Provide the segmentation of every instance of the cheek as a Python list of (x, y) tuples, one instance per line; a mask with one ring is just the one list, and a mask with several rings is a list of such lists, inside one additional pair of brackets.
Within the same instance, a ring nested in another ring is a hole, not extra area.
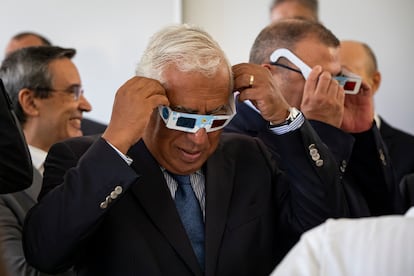
[(208, 134), (208, 138), (210, 147), (208, 151), (209, 153), (210, 154), (215, 151), (219, 142), (222, 131), (223, 130), (221, 130), (209, 133)]

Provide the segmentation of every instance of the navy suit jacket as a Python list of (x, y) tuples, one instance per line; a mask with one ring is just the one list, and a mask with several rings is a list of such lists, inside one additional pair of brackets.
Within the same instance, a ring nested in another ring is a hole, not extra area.
[(107, 126), (106, 125), (93, 120), (87, 118), (83, 118), (82, 120), (81, 127), (82, 132), (84, 136), (88, 135), (101, 134), (104, 132)]
[(414, 136), (391, 126), (385, 121), (381, 117), (381, 121), (380, 132), (382, 137), (388, 149), (389, 154), (396, 174), (397, 181), (399, 182), (405, 175), (409, 174), (414, 173)]
[[(24, 247), (27, 260), (35, 267), (53, 273), (74, 265), (81, 275), (203, 275), (181, 222), (159, 165), (141, 141), (131, 148), (127, 154), (135, 161), (129, 166), (102, 138), (79, 137), (54, 145), (49, 152), (45, 165), (44, 186), (53, 186), (27, 214), (24, 231)], [(321, 146), (321, 155), (325, 157), (325, 165), (330, 167), (334, 163), (329, 156), (325, 156), (323, 146), (313, 132), (309, 132), (307, 123), (304, 128), (289, 135), (277, 138), (288, 144), (288, 140), (294, 139), (302, 142), (286, 149), (286, 158), (295, 163), (305, 164), (294, 179), (286, 179), (286, 174), (279, 169), (266, 148), (258, 139), (236, 134), (223, 134), (217, 149), (203, 167), (206, 180), (205, 251), (206, 264), (205, 275), (269, 275), (281, 255), (286, 254), (285, 238), (290, 233), (299, 234), (319, 224), (329, 217), (338, 217), (343, 215), (344, 210), (342, 190), (338, 182), (326, 183), (320, 180), (319, 170), (324, 169), (307, 161), (309, 157), (307, 144), (311, 142)], [(122, 194), (111, 201), (107, 198), (114, 191), (122, 187)]]
[[(332, 126), (316, 121), (311, 121), (312, 129), (328, 148), (324, 155), (331, 155), (336, 164), (319, 169), (321, 181), (328, 183), (334, 181), (331, 177), (336, 177), (336, 181), (341, 182), (346, 196), (349, 217), (359, 217), (399, 213), (403, 212), (401, 198), (396, 180), (395, 180), (385, 145), (375, 125), (367, 132), (352, 135)], [(293, 164), (280, 159), (280, 154), (293, 145), (298, 141), (292, 140), (286, 144), (282, 144), (275, 140), (267, 139), (269, 130), (269, 123), (263, 119), (261, 115), (243, 102), (236, 101), (237, 114), (226, 128), (226, 132), (235, 132), (259, 138), (272, 150), (273, 155), (279, 162), (283, 166), (289, 165), (289, 167), (282, 167), (293, 179), (303, 167), (303, 164)], [(317, 148), (323, 149), (322, 145)]]

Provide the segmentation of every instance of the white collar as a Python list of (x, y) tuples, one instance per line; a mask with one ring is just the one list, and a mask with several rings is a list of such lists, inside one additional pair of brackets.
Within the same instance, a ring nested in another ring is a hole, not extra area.
[(44, 163), (47, 155), (47, 152), (34, 146), (28, 145), (33, 165), (43, 176), (44, 167)]
[(374, 115), (374, 120), (378, 129), (380, 129), (381, 125), (381, 120), (378, 114), (376, 112)]

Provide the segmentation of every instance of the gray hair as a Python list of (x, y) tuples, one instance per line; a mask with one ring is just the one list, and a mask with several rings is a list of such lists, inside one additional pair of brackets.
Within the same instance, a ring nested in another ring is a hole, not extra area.
[(20, 49), (8, 55), (3, 61), (0, 68), (0, 77), (3, 81), (6, 90), (10, 96), (14, 109), (19, 120), (23, 124), (26, 120), (26, 116), (23, 111), (19, 102), (18, 97), (20, 91), (25, 88), (33, 90), (35, 97), (44, 98), (48, 98), (52, 92), (47, 89), (51, 89), (53, 76), (49, 69), (49, 64), (56, 59), (67, 58), (71, 59), (76, 53), (76, 49), (68, 49), (51, 46), (39, 46), (37, 47), (29, 47)]
[(231, 66), (225, 54), (216, 41), (206, 32), (197, 27), (185, 24), (169, 26), (165, 28), (153, 35), (136, 69), (136, 75), (155, 79), (163, 83), (165, 82), (163, 73), (168, 66), (172, 64), (179, 70), (183, 72), (191, 72), (193, 71), (202, 73), (208, 77), (213, 76), (220, 67), (224, 64), (228, 67), (230, 78), (232, 81)]

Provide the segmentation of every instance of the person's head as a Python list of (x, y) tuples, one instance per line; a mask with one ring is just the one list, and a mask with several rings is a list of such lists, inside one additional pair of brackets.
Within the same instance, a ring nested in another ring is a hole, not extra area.
[(283, 19), (287, 19), (292, 18), (309, 20), (314, 21), (319, 21), (318, 12), (318, 0), (274, 0), (270, 8), (270, 16), (271, 22), (275, 22)]
[(379, 87), (381, 82), (381, 75), (378, 68), (377, 60), (374, 53), (370, 47), (365, 43), (357, 41), (345, 40), (341, 41), (340, 52), (340, 62), (343, 67), (348, 70), (362, 77), (363, 81), (368, 84), (371, 88), (374, 94), (375, 94)]
[(5, 49), (5, 56), (6, 56), (15, 51), (22, 48), (34, 46), (52, 46), (51, 42), (48, 39), (41, 35), (33, 32), (22, 32), (13, 36), (8, 43)]
[(91, 106), (84, 96), (78, 71), (71, 59), (75, 54), (76, 50), (49, 46), (29, 47), (18, 50), (12, 53), (3, 60), (0, 69), (0, 76), (10, 97), (17, 116), (22, 125), (27, 143), (47, 151), (53, 143), (71, 137), (82, 136), (81, 127), (82, 112), (91, 110)]
[(322, 66), (323, 70), (330, 72), (333, 76), (341, 73), (341, 66), (338, 59), (340, 42), (334, 34), (321, 24), (317, 22), (297, 19), (287, 19), (282, 21), (276, 22), (264, 28), (256, 38), (251, 49), (249, 62), (262, 65), (269, 69), (281, 89), (283, 95), (290, 105), (300, 109), (305, 81), (303, 76), (295, 65), (287, 59), (282, 57), (277, 62), (278, 66), (271, 64), (270, 57), (273, 52), (277, 49), (286, 48), (292, 52), (305, 63), (312, 68), (317, 65)]
[[(209, 34), (197, 28), (186, 25), (168, 27), (155, 34), (150, 41), (136, 70), (137, 75), (158, 80), (164, 87), (172, 110), (188, 113), (218, 115), (226, 115), (232, 113), (229, 101), (233, 87), (231, 66), (222, 50)], [(195, 133), (185, 132), (167, 128), (157, 109), (152, 114), (143, 138), (146, 145), (160, 164), (172, 173), (185, 174), (193, 172), (200, 168), (217, 147), (221, 130), (207, 132), (203, 127)]]

